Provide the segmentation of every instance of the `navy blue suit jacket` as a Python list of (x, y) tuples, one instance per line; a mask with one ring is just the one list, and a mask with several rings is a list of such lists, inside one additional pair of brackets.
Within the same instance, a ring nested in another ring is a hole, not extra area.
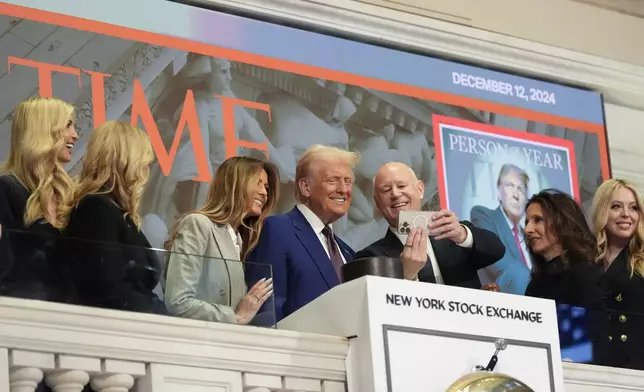
[(491, 275), (499, 286), (501, 292), (523, 295), (530, 281), (530, 271), (524, 263), (519, 249), (516, 244), (512, 232), (500, 207), (494, 210), (481, 206), (474, 206), (471, 211), (471, 222), (476, 226), (494, 232), (500, 239), (506, 247), (506, 251), (504, 257), (490, 266), (485, 268), (485, 272)]
[[(265, 220), (258, 244), (247, 259), (246, 272), (246, 279), (249, 288), (260, 279), (266, 276), (267, 269), (264, 264), (269, 264), (272, 268), (274, 291), (274, 309), (277, 322), (311, 302), (319, 296), (340, 283), (330, 259), (313, 229), (296, 206), (288, 213), (281, 215), (269, 217)], [(350, 247), (336, 236), (335, 239), (346, 261), (350, 262), (354, 257), (355, 253)], [(269, 300), (261, 312), (265, 313), (271, 311)]]

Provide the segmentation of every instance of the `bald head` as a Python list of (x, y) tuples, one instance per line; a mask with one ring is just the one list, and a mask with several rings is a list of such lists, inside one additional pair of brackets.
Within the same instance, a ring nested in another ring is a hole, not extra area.
[(381, 167), (378, 171), (374, 179), (374, 199), (376, 206), (381, 213), (392, 227), (396, 227), (398, 218), (399, 212), (403, 210), (408, 210), (417, 211), (421, 208), (420, 204), (424, 194), (424, 184), (417, 177), (413, 170), (405, 164), (398, 162), (389, 162)]
[(373, 181), (374, 188), (377, 187), (379, 182), (386, 180), (393, 175), (404, 177), (405, 175), (409, 175), (409, 181), (415, 182), (419, 180), (412, 168), (405, 164), (400, 162), (388, 162), (380, 167)]

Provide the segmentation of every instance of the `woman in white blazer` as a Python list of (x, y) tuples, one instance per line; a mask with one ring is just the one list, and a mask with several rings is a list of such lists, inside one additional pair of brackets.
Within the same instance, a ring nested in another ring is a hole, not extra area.
[(217, 169), (204, 205), (196, 211), (188, 214), (178, 221), (172, 231), (165, 248), (171, 252), (168, 260), (164, 298), (168, 310), (176, 316), (203, 320), (242, 324), (248, 324), (273, 291), (272, 279), (268, 276), (248, 290), (245, 282), (243, 261), (257, 244), (264, 219), (275, 205), (278, 197), (279, 175), (277, 168), (271, 163), (247, 157), (234, 157), (226, 160)]

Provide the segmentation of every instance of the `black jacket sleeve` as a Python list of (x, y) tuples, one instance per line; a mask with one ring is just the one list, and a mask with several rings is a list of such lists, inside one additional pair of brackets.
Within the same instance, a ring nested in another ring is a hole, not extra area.
[(589, 262), (587, 263), (582, 263), (572, 266), (570, 272), (569, 298), (573, 305), (586, 308), (587, 312), (587, 332), (590, 338), (592, 345), (593, 364), (602, 365), (607, 364), (607, 359), (609, 343), (607, 337), (609, 334), (609, 324), (608, 326), (609, 314), (607, 311), (606, 292), (601, 279), (603, 272), (602, 268), (598, 264)]
[(126, 247), (120, 243), (120, 232), (127, 227), (123, 212), (108, 198), (103, 196), (86, 196), (73, 211), (67, 230), (70, 267), (80, 302), (86, 305), (141, 312), (154, 312), (158, 305), (153, 296), (147, 295), (135, 289), (135, 282), (128, 278), (128, 266), (136, 261), (128, 259)]
[(466, 221), (460, 222), (471, 231), (474, 240), (469, 256), (470, 262), (474, 264), (477, 268), (484, 268), (495, 263), (499, 260), (504, 257), (506, 250), (505, 246), (497, 235), (489, 230), (477, 227)]
[(0, 238), (0, 286), (3, 278), (7, 275), (11, 269), (13, 264), (13, 254), (11, 250), (11, 233), (7, 230), (10, 228), (15, 227), (15, 218), (10, 207), (9, 194), (11, 190), (6, 182), (0, 180), (0, 224), (2, 227), (3, 232)]
[(576, 264), (572, 266), (569, 272), (570, 276), (568, 280), (569, 284), (568, 289), (568, 296), (571, 305), (583, 307), (591, 309), (606, 310), (606, 294), (601, 284), (602, 269), (598, 264), (590, 262)]
[[(27, 235), (23, 233), (12, 232), (11, 230), (24, 230), (24, 203), (26, 202), (28, 195), (27, 191), (22, 188), (18, 181), (11, 176), (4, 175), (0, 177), (0, 224), (3, 232), (0, 238), (0, 281), (10, 273), (13, 267), (15, 260), (15, 248), (17, 240), (27, 238)], [(23, 191), (23, 196), (18, 193), (19, 190)]]

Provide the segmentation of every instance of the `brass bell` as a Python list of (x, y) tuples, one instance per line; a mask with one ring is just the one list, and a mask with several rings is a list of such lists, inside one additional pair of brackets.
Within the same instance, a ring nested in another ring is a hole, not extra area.
[(523, 382), (504, 374), (493, 372), (498, 360), (497, 354), (507, 348), (507, 341), (503, 338), (495, 340), (495, 346), (496, 350), (490, 361), (486, 367), (480, 366), (476, 366), (473, 372), (465, 375), (453, 383), (445, 392), (494, 392), (498, 391), (511, 392), (535, 392)]
[(535, 392), (524, 383), (512, 377), (499, 373), (483, 371), (478, 371), (466, 375), (457, 380), (449, 387), (444, 392), (487, 392), (494, 391), (517, 392)]

